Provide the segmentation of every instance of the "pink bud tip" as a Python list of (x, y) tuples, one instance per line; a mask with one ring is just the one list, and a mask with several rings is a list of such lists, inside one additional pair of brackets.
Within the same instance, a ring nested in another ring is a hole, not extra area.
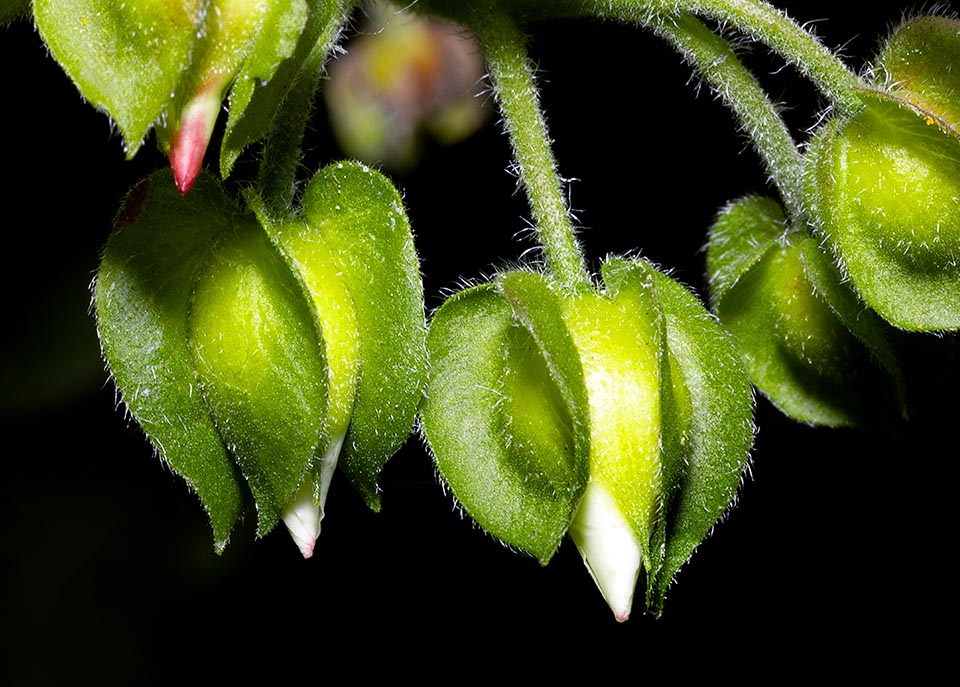
[(219, 109), (219, 98), (216, 91), (211, 89), (200, 93), (184, 108), (178, 127), (173, 135), (168, 155), (177, 188), (184, 195), (188, 192), (199, 174), (205, 152), (210, 139)]
[(184, 195), (189, 191), (199, 173), (209, 136), (209, 132), (203, 132), (201, 123), (195, 120), (185, 124), (175, 135), (168, 155), (177, 188)]

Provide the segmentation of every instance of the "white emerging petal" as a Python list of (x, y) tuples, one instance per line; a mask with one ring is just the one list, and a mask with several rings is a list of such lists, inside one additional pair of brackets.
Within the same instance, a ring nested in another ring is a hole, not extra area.
[(569, 529), (569, 533), (579, 550), (590, 573), (618, 621), (622, 622), (628, 619), (632, 607), (634, 592), (642, 558), (640, 546), (633, 532), (614, 499), (602, 484), (592, 480), (587, 485), (578, 511)]
[(320, 524), (324, 516), (324, 507), (332, 478), (344, 439), (344, 435), (340, 435), (333, 440), (321, 460), (320, 476), (321, 480), (316, 498), (312, 468), (307, 474), (300, 488), (283, 513), (282, 518), (291, 536), (305, 558), (310, 558), (314, 550), (316, 540), (320, 533)]

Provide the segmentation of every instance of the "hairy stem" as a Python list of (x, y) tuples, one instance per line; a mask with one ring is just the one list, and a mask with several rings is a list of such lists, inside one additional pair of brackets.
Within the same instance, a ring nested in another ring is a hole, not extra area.
[[(655, 15), (666, 16), (686, 12), (723, 23), (765, 44), (813, 81), (834, 106), (842, 112), (853, 112), (861, 107), (860, 93), (864, 85), (861, 79), (844, 65), (824, 44), (780, 10), (764, 0), (501, 0), (496, 4), (522, 25), (528, 21), (552, 18), (592, 16), (630, 23), (647, 24)], [(461, 0), (419, 0), (416, 6), (419, 10), (444, 16), (456, 21), (469, 24), (474, 4)]]
[(576, 290), (588, 287), (590, 281), (563, 195), (543, 115), (540, 109), (532, 67), (527, 56), (524, 38), (513, 22), (503, 15), (492, 13), (474, 17), (470, 25), (481, 43), (495, 91), (536, 223), (538, 236), (546, 257), (548, 270), (565, 287)]
[(711, 31), (695, 17), (686, 12), (673, 17), (654, 16), (648, 26), (675, 47), (722, 97), (738, 118), (762, 158), (786, 205), (795, 225), (800, 226), (803, 193), (802, 158), (790, 133), (775, 107), (752, 74), (748, 71), (735, 54), (728, 41)]
[(598, 16), (644, 23), (648, 23), (653, 15), (675, 15), (682, 12), (688, 12), (727, 24), (765, 44), (813, 81), (834, 106), (843, 112), (852, 112), (862, 107), (860, 93), (863, 86), (861, 79), (849, 69), (821, 42), (781, 11), (763, 0), (602, 0), (573, 0), (582, 10)]

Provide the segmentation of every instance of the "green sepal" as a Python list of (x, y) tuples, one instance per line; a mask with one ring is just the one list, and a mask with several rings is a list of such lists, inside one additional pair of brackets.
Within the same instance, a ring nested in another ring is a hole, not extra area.
[[(511, 546), (533, 555), (545, 566), (557, 549), (578, 504), (568, 499), (569, 490), (558, 494), (557, 482), (564, 488), (570, 468), (574, 465), (574, 438), (567, 403), (548, 371), (548, 365), (529, 329), (517, 323), (511, 303), (491, 283), (461, 291), (447, 300), (433, 316), (428, 337), (431, 365), (421, 423), (441, 476), (468, 513), (484, 530)], [(513, 425), (509, 413), (521, 407), (529, 414), (523, 425)], [(529, 441), (530, 435), (543, 425), (553, 426)], [(536, 470), (546, 462), (546, 471)]]
[(589, 401), (579, 354), (567, 329), (559, 287), (549, 278), (533, 272), (511, 271), (500, 275), (497, 280), (499, 290), (510, 303), (516, 320), (527, 330), (535, 343), (551, 380), (547, 387), (556, 386), (566, 407), (573, 446), (566, 448), (567, 462), (550, 467), (542, 466), (545, 472), (557, 474), (558, 497), (572, 503), (576, 503), (589, 475), (590, 433)]
[(649, 613), (661, 614), (666, 593), (676, 573), (732, 505), (746, 467), (754, 436), (752, 388), (733, 340), (688, 289), (648, 265), (666, 321), (667, 354), (670, 361), (670, 389), (661, 393), (668, 405), (664, 413), (665, 433), (679, 434), (678, 456), (665, 451), (664, 465), (666, 500), (661, 522), (665, 530), (665, 549), (662, 566), (648, 582), (646, 600)]
[(762, 257), (777, 244), (778, 239), (786, 233), (786, 221), (781, 205), (771, 198), (760, 196), (749, 196), (732, 202), (720, 211), (710, 231), (707, 255), (707, 272), (711, 305), (715, 306)]
[[(633, 322), (639, 338), (652, 348), (656, 370), (655, 378), (658, 387), (656, 420), (660, 451), (657, 457), (657, 483), (646, 491), (643, 502), (653, 501), (653, 521), (649, 512), (642, 515), (635, 511), (630, 519), (644, 554), (643, 565), (649, 580), (661, 566), (665, 549), (662, 526), (665, 497), (674, 489), (677, 476), (677, 464), (683, 458), (677, 454), (682, 432), (681, 405), (685, 399), (676, 395), (670, 382), (672, 374), (669, 356), (666, 351), (666, 336), (665, 321), (652, 276), (655, 270), (642, 260), (633, 261), (610, 257), (600, 268), (606, 297), (618, 303)], [(630, 431), (637, 431), (648, 424), (639, 420)]]
[(103, 0), (34, 0), (34, 16), (38, 29), (51, 52), (87, 100), (110, 115), (122, 133), (128, 158), (136, 153), (144, 137), (170, 101), (190, 60), (191, 50), (201, 19), (206, 13), (211, 0), (142, 0), (123, 2)]
[(850, 118), (828, 122), (816, 136), (808, 152), (806, 199), (817, 221), (817, 228), (838, 258), (841, 270), (862, 299), (884, 319), (897, 327), (910, 330), (946, 330), (960, 327), (960, 141), (953, 130), (946, 130), (902, 100), (879, 93), (864, 93), (865, 107)]
[(298, 105), (288, 101), (301, 80), (309, 82), (305, 106), (309, 107), (313, 91), (320, 77), (320, 69), (331, 51), (345, 18), (347, 3), (337, 0), (324, 0), (307, 3), (302, 0), (287, 0), (273, 5), (264, 21), (264, 31), (252, 48), (250, 55), (244, 63), (230, 92), (229, 113), (221, 146), (219, 168), (223, 178), (228, 177), (244, 148), (270, 134), (287, 135), (285, 131), (276, 131), (286, 107)]
[[(859, 390), (860, 395), (871, 400), (871, 406), (876, 412), (872, 413), (875, 419), (884, 422), (905, 418), (907, 413), (905, 385), (900, 366), (889, 340), (889, 326), (863, 304), (849, 288), (842, 283), (841, 275), (813, 237), (807, 237), (800, 240), (801, 257), (805, 274), (816, 294), (827, 303), (836, 316), (846, 328), (866, 349), (881, 374), (872, 376), (875, 380), (865, 379), (850, 382), (854, 386), (863, 385)], [(856, 370), (852, 366), (850, 372), (856, 374)]]
[(960, 19), (944, 16), (920, 16), (905, 22), (896, 28), (878, 57), (875, 72), (877, 85), (905, 100), (929, 117), (935, 118), (940, 126), (956, 130), (960, 122)]
[(234, 226), (247, 225), (251, 221), (230, 201), (212, 179), (202, 174), (189, 197), (182, 197), (173, 186), (171, 173), (167, 170), (156, 173), (136, 187), (127, 198), (116, 221), (116, 229), (108, 241), (97, 276), (94, 299), (102, 351), (125, 403), (167, 465), (184, 479), (197, 494), (210, 518), (217, 550), (222, 551), (244, 505), (246, 493), (242, 477), (222, 443), (196, 381), (191, 362), (187, 317), (193, 284), (200, 266), (215, 249), (219, 237)]
[(329, 165), (314, 176), (304, 193), (302, 217), (327, 245), (339, 264), (343, 280), (355, 305), (359, 340), (359, 375), (352, 417), (339, 465), (371, 508), (379, 510), (378, 475), (386, 461), (395, 453), (411, 431), (422, 395), (427, 365), (426, 327), (419, 265), (408, 220), (396, 188), (382, 175), (358, 163), (341, 162)]
[(252, 215), (226, 233), (197, 276), (188, 321), (188, 335), (193, 365), (219, 434), (236, 459), (254, 497), (258, 512), (258, 536), (263, 536), (273, 528), (304, 479), (318, 450), (326, 447), (327, 375), (323, 339), (316, 324), (316, 312), (302, 282), (298, 279)]
[(4, 25), (17, 19), (29, 17), (31, 8), (31, 0), (0, 0), (0, 25)]

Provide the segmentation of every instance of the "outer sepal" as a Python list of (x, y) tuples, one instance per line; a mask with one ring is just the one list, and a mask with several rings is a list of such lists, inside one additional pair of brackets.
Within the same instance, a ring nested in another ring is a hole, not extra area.
[[(574, 434), (568, 406), (532, 334), (516, 321), (510, 302), (490, 284), (465, 290), (447, 300), (432, 317), (428, 340), (431, 365), (421, 423), (440, 472), (459, 502), (485, 530), (508, 544), (532, 554), (544, 565), (552, 558), (577, 508), (577, 498), (571, 498), (569, 485), (574, 484), (574, 496), (581, 488), (574, 467)], [(513, 417), (515, 410), (523, 410), (523, 415)]]
[(303, 196), (303, 218), (328, 246), (356, 310), (356, 323), (359, 339), (359, 364), (356, 396), (340, 465), (370, 507), (379, 510), (377, 477), (386, 460), (401, 446), (413, 426), (426, 377), (427, 351), (422, 282), (412, 232), (398, 192), (384, 176), (358, 163), (343, 162), (327, 166), (312, 179)]
[(188, 330), (194, 368), (210, 412), (224, 442), (235, 457), (253, 493), (258, 513), (258, 531), (261, 537), (274, 527), (307, 475), (315, 455), (325, 447), (328, 388), (323, 336), (316, 326), (313, 304), (304, 296), (303, 287), (258, 224), (248, 224), (224, 235), (195, 281)]
[(221, 235), (250, 222), (208, 177), (201, 177), (190, 199), (181, 198), (174, 188), (170, 172), (162, 170), (143, 182), (130, 193), (117, 219), (117, 227), (106, 246), (97, 277), (94, 295), (101, 346), (122, 398), (162, 458), (197, 493), (210, 518), (217, 550), (222, 550), (241, 513), (246, 491), (241, 475), (222, 442), (194, 377), (188, 332), (188, 314), (192, 288), (201, 264), (206, 261)]
[(732, 505), (745, 469), (753, 439), (753, 397), (749, 381), (734, 342), (691, 292), (669, 277), (643, 261), (613, 261), (604, 266), (604, 281), (609, 284), (620, 282), (624, 271), (642, 270), (647, 273), (665, 320), (665, 350), (666, 368), (661, 396), (665, 440), (663, 458), (664, 502), (653, 540), (663, 542), (663, 556), (648, 574), (646, 600), (648, 612), (660, 616), (668, 587), (677, 572)]
[(288, 107), (304, 107), (295, 100), (311, 101), (323, 65), (332, 50), (352, 3), (348, 0), (327, 0), (305, 3), (301, 1), (281, 3), (273, 9), (269, 21), (272, 28), (266, 35), (282, 36), (282, 40), (258, 40), (230, 92), (229, 113), (220, 152), (220, 169), (222, 177), (227, 178), (244, 148), (268, 135), (286, 135), (276, 130)]
[(206, 14), (211, 0), (131, 0), (125, 3), (102, 0), (35, 0), (34, 16), (38, 29), (54, 57), (69, 75), (85, 98), (95, 106), (106, 110), (122, 132), (128, 157), (135, 154), (145, 136), (169, 102), (179, 83), (185, 65), (189, 64), (191, 51), (200, 21)]

